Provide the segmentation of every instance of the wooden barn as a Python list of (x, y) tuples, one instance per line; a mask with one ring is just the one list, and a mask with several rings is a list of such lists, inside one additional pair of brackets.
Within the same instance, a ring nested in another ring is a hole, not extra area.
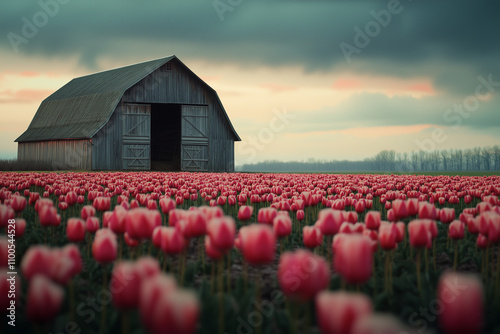
[(241, 140), (232, 125), (216, 92), (196, 75), (175, 56), (160, 59), (102, 72), (74, 79), (44, 100), (39, 108), (27, 130), (18, 138), (18, 160), (35, 160), (52, 163), (54, 167), (62, 169), (99, 170), (152, 170), (213, 171), (234, 171), (234, 142)]

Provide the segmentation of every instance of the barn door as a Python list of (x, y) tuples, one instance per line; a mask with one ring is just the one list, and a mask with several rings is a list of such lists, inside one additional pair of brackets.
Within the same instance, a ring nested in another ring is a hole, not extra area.
[(181, 148), (181, 170), (186, 171), (208, 171), (209, 152), (208, 147), (209, 142), (208, 137), (208, 106), (191, 106), (183, 105), (182, 108), (181, 127), (182, 131)]
[(124, 104), (124, 109), (122, 121), (122, 128), (123, 132), (122, 143), (122, 149), (123, 169), (129, 169), (150, 170), (150, 152), (151, 130), (151, 105), (129, 104)]

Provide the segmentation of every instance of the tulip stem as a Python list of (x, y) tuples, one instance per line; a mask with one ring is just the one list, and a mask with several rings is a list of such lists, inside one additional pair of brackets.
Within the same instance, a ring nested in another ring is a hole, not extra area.
[(130, 325), (129, 324), (129, 320), (130, 316), (128, 311), (123, 311), (121, 314), (121, 333), (124, 334), (128, 334)]
[(426, 246), (425, 251), (425, 273), (428, 278), (428, 266), (429, 268), (428, 263), (429, 265), (428, 261), (429, 263), (428, 258), (428, 250)]
[(422, 297), (421, 278), (420, 271), (421, 253), (421, 248), (417, 249), (416, 269), (417, 273), (417, 284), (420, 297)]
[(435, 272), (436, 270), (436, 238), (434, 238), (433, 241), (433, 266)]
[(499, 296), (500, 274), (500, 246), (498, 246), (497, 249), (497, 257), (496, 274), (495, 293), (495, 300), (497, 300)]
[(163, 263), (163, 267), (162, 269), (165, 273), (167, 269), (168, 258), (166, 253), (164, 253)]
[(70, 320), (72, 323), (75, 319), (75, 310), (74, 285), (74, 281), (72, 280), (70, 280), (69, 285), (69, 295), (70, 295), (69, 299), (70, 313)]
[[(106, 319), (107, 303), (104, 296), (106, 294), (102, 294), (101, 303), (101, 304), (103, 308), (101, 314), (101, 323), (100, 332), (102, 333), (106, 333)], [(105, 264), (103, 267), (103, 291), (107, 291), (107, 269)]]
[(215, 266), (213, 262), (211, 264), (211, 276), (210, 283), (211, 293), (214, 293), (214, 282), (215, 270)]
[(454, 259), (453, 270), (456, 271), (457, 267), (458, 253), (458, 249), (457, 244), (458, 246), (458, 240), (455, 240), (454, 251)]
[(244, 289), (246, 295), (248, 283), (248, 270), (246, 261), (243, 261), (243, 269), (244, 281)]
[(224, 261), (222, 257), (218, 262), (218, 279), (219, 301), (219, 333), (222, 334), (224, 333), (224, 304), (223, 273)]
[(228, 293), (231, 293), (231, 251), (228, 252), (227, 261), (227, 289)]

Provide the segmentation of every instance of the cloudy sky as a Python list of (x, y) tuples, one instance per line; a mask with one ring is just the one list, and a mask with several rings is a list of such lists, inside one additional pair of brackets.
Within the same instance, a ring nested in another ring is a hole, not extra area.
[(236, 164), (266, 160), (359, 159), (372, 156), (385, 148), (405, 152), (422, 149), (462, 148), (500, 144), (500, 1), (444, 1), (404, 0), (399, 1), (269, 0), (138, 1), (132, 0), (42, 0), (38, 1), (1, 1), (0, 6), (0, 158), (16, 157), (17, 145), (13, 142), (28, 126), (42, 100), (75, 77), (174, 54), (217, 91), (242, 141), (235, 146)]

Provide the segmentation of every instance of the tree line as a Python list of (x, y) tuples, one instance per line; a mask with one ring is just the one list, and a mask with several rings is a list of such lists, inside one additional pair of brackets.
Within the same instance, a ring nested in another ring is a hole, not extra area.
[(306, 161), (290, 161), (286, 162), (275, 160), (271, 160), (250, 164), (245, 164), (240, 166), (236, 166), (236, 171), (261, 172), (344, 172), (348, 171), (357, 172), (421, 172), (450, 171), (500, 171), (500, 145), (495, 146), (477, 147), (466, 149), (453, 149), (426, 151), (425, 150), (413, 151), (410, 153), (397, 153), (393, 150), (383, 150), (373, 157), (359, 161), (339, 160), (326, 161), (311, 158)]

